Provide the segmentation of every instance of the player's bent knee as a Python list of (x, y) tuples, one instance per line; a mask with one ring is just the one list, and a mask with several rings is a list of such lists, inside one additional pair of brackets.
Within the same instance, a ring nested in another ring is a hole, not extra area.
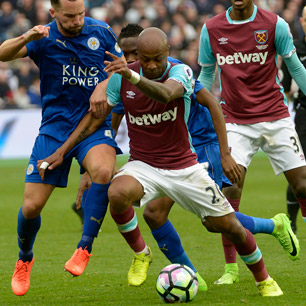
[(124, 188), (118, 188), (117, 184), (113, 185), (111, 184), (108, 190), (108, 194), (109, 202), (111, 207), (114, 212), (119, 213), (123, 211), (129, 207), (129, 199), (128, 195), (125, 191)]
[(44, 206), (44, 203), (35, 203), (33, 200), (32, 202), (28, 201), (24, 201), (22, 208), (22, 212), (24, 217), (27, 219), (31, 219), (35, 218), (40, 215), (41, 212)]
[(296, 186), (293, 187), (295, 196), (297, 198), (306, 198), (306, 180), (304, 179), (302, 179), (297, 182)]
[(110, 168), (103, 165), (101, 165), (95, 167), (89, 171), (90, 176), (93, 182), (102, 183), (100, 184), (105, 184), (109, 183), (113, 175), (113, 169), (110, 169)]
[(214, 224), (206, 220), (202, 220), (202, 223), (209, 232), (215, 233), (219, 233), (219, 232), (214, 226)]

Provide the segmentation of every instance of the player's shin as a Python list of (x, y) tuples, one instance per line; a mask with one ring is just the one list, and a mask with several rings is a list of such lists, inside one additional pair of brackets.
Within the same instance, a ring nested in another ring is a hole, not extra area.
[(114, 213), (110, 207), (110, 210), (111, 214), (114, 220), (115, 221), (120, 232), (129, 245), (134, 251), (136, 253), (138, 253), (145, 249), (146, 244), (145, 243), (139, 229), (138, 224), (137, 216), (132, 206), (126, 209), (126, 210), (119, 214)]
[(128, 273), (128, 281), (129, 285), (134, 286), (139, 286), (145, 281), (147, 277), (147, 273), (149, 266), (153, 260), (153, 256), (150, 249), (144, 241), (139, 229), (138, 224), (137, 217), (134, 210), (132, 206), (130, 206), (120, 214), (116, 213), (110, 209), (111, 214), (118, 227), (118, 229), (129, 245), (134, 251), (135, 253), (133, 257), (132, 263)]
[(260, 282), (266, 280), (269, 276), (266, 269), (262, 256), (260, 249), (259, 249), (253, 236), (247, 229), (245, 229), (246, 233), (246, 239), (244, 243), (242, 244), (235, 244), (235, 247), (242, 260), (244, 261), (248, 268), (253, 274), (256, 281), (256, 282)]
[(99, 231), (107, 211), (108, 203), (108, 197), (107, 192), (110, 184), (98, 184), (93, 182), (90, 187), (87, 194), (85, 202), (83, 206), (84, 214), (84, 221), (83, 232), (81, 240), (78, 245), (77, 248), (81, 247), (83, 250), (85, 247), (90, 254), (91, 252), (94, 238), (98, 236)]
[(184, 250), (182, 246), (180, 238), (177, 232), (170, 221), (168, 219), (163, 225), (158, 228), (151, 231), (153, 236), (155, 239), (160, 249), (163, 253), (169, 260), (172, 263), (178, 263), (186, 265), (191, 268), (195, 272), (197, 272)]
[(18, 215), (18, 223), (17, 227), (18, 241), (18, 245), (20, 249), (19, 255), (19, 259), (20, 259), (24, 262), (28, 261), (30, 262), (31, 261), (33, 257), (33, 253), (32, 251), (35, 239), (38, 231), (39, 231), (41, 224), (41, 219), (40, 215), (33, 219), (27, 219), (23, 216), (22, 209), (23, 208), (21, 208)]

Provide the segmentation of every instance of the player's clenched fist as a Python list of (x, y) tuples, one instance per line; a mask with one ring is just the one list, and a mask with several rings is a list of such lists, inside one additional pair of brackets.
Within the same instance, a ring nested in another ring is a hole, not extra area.
[(42, 25), (39, 25), (35, 26), (31, 29), (25, 33), (23, 35), (26, 41), (29, 42), (35, 40), (39, 40), (43, 38), (44, 37), (49, 37), (49, 33), (50, 27), (47, 27)]

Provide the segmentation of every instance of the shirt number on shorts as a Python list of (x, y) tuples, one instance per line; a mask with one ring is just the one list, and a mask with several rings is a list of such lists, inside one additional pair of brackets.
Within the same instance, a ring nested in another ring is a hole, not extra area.
[(218, 196), (216, 195), (216, 191), (215, 191), (216, 189), (220, 197), (224, 198), (224, 195), (220, 192), (218, 187), (214, 188), (210, 186), (205, 189), (207, 193), (208, 192), (211, 192), (212, 194), (212, 204), (215, 204), (219, 202), (220, 200)]
[(294, 152), (297, 153), (300, 151), (299, 146), (299, 144), (296, 138), (292, 136), (291, 138), (290, 136), (290, 139), (294, 147), (295, 147)]

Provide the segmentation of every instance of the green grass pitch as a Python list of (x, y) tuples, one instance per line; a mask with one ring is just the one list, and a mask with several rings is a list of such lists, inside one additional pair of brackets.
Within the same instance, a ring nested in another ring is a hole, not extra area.
[[(102, 226), (102, 231), (94, 243), (93, 254), (83, 276), (74, 278), (64, 271), (64, 265), (73, 253), (81, 234), (81, 225), (78, 218), (71, 209), (71, 205), (75, 198), (80, 177), (77, 163), (73, 163), (70, 175), (68, 188), (55, 190), (42, 213), (42, 225), (34, 247), (35, 263), (32, 270), (31, 287), (24, 297), (16, 297), (12, 292), (10, 286), (11, 278), (18, 253), (16, 233), (17, 213), (22, 203), (24, 183), (24, 175), (27, 164), (27, 160), (1, 160), (0, 165), (0, 306), (13, 305), (35, 306), (52, 305), (56, 306), (69, 305), (111, 305), (138, 306), (163, 305), (155, 290), (155, 282), (159, 271), (169, 263), (160, 251), (142, 217), (142, 209), (136, 209), (141, 230), (146, 241), (150, 245), (154, 255), (154, 260), (148, 272), (148, 278), (144, 285), (139, 288), (129, 287), (127, 283), (127, 274), (132, 258), (132, 252), (119, 233), (108, 212)], [(200, 273), (208, 283), (209, 291), (205, 293), (200, 291), (191, 305), (227, 306), (246, 305), (254, 306), (275, 305), (302, 306), (306, 304), (306, 227), (299, 212), (298, 230), (301, 247), (300, 261), (291, 262), (274, 237), (261, 234), (255, 236), (270, 274), (278, 283), (284, 292), (284, 296), (275, 298), (264, 298), (259, 296), (252, 276), (239, 258), (240, 282), (232, 286), (217, 286), (212, 283), (222, 275), (224, 265), (223, 252), (219, 234), (208, 233), (197, 218), (176, 205), (169, 216), (178, 231), (187, 253)], [(272, 218), (277, 212), (286, 212), (285, 199), (286, 182), (283, 176), (276, 177), (266, 157), (257, 153), (248, 171), (241, 206), (241, 212), (259, 217)], [(127, 159), (120, 157), (118, 161), (119, 166)]]

